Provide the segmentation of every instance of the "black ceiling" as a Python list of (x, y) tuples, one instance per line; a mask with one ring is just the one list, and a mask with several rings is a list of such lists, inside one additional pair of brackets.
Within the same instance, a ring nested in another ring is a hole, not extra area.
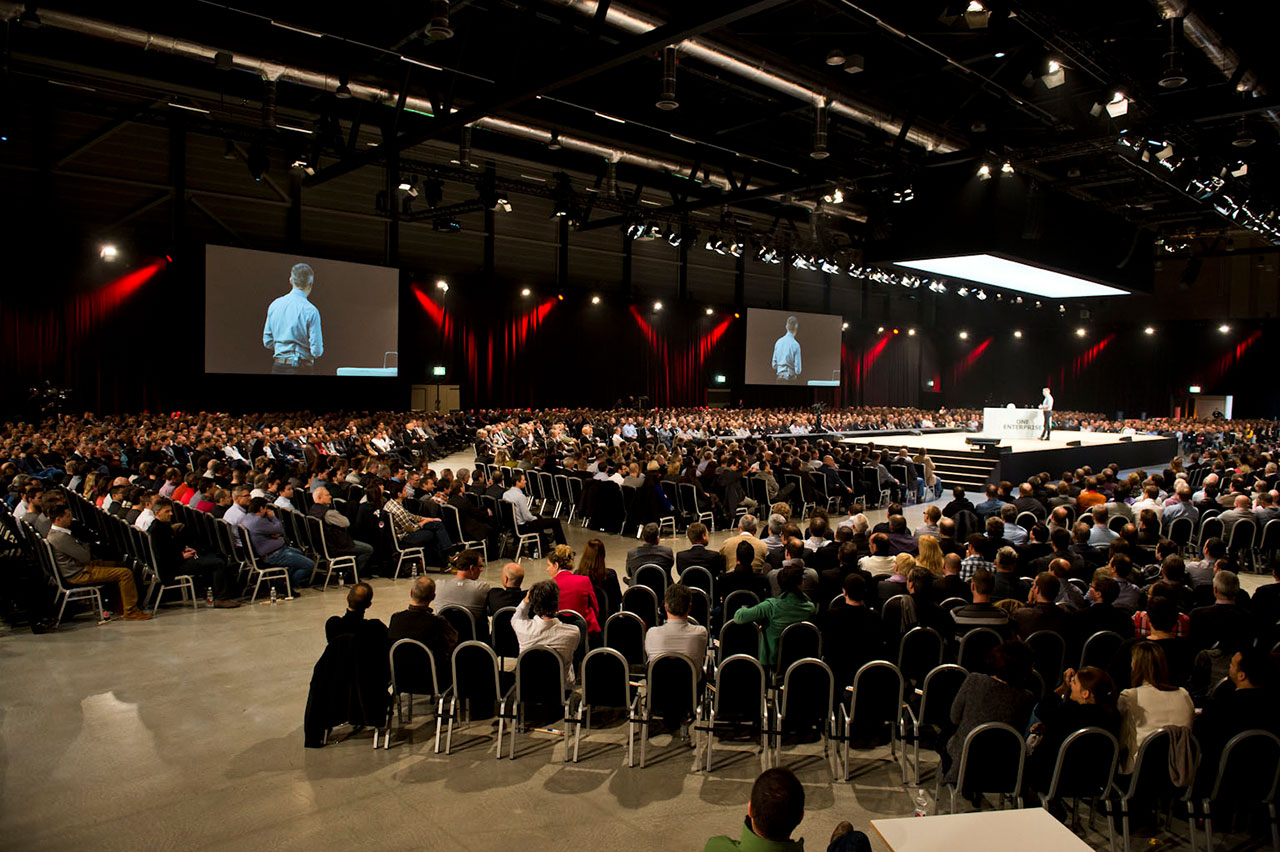
[[(64, 0), (32, 7), (41, 26), (19, 24), (20, 4), (0, 2), (6, 18), (5, 91), (21, 94), (48, 80), (63, 84), (44, 90), (61, 103), (123, 117), (165, 116), (174, 97), (208, 112), (191, 114), (196, 125), (238, 141), (292, 147), (313, 166), (312, 186), (382, 163), (389, 148), (403, 146), (404, 169), (452, 168), (438, 143), (458, 144), (462, 125), (488, 115), (636, 155), (616, 165), (617, 192), (609, 198), (606, 157), (475, 126), (470, 135), (477, 162), (486, 152), (540, 162), (575, 175), (575, 194), (593, 188), (601, 201), (580, 217), (582, 228), (625, 221), (638, 186), (666, 207), (673, 222), (697, 208), (718, 214), (727, 196), (736, 215), (766, 231), (774, 221), (801, 239), (832, 226), (851, 241), (874, 238), (874, 218), (893, 215), (889, 194), (930, 178), (931, 170), (998, 168), (1007, 160), (1024, 179), (1094, 205), (1173, 240), (1240, 230), (1210, 203), (1186, 193), (1188, 180), (1248, 163), (1247, 175), (1229, 178), (1224, 190), (1260, 209), (1279, 196), (1274, 161), (1280, 123), (1267, 112), (1280, 90), (1280, 59), (1268, 41), (1280, 26), (1280, 4), (1222, 0), (1075, 0), (1052, 3), (984, 1), (985, 27), (962, 2), (881, 0), (795, 0), (791, 2), (499, 0), (322, 4), (175, 2), (100, 3), (93, 0)], [(242, 70), (219, 70), (213, 60), (173, 54), (170, 38), (229, 53), (409, 95), (410, 112), (299, 83), (285, 70), (277, 86), (275, 124), (298, 124), (318, 132), (307, 137), (263, 125), (263, 80)], [(663, 43), (691, 36), (723, 56), (738, 57), (789, 85), (881, 118), (877, 127), (833, 106), (828, 113), (828, 158), (814, 159), (816, 109), (811, 101), (680, 47), (675, 110), (659, 110)], [(1211, 28), (1240, 63), (1234, 75), (1213, 64), (1199, 42)], [(1129, 112), (1117, 118), (1090, 113), (1120, 89), (1130, 98)], [(447, 5), (451, 39), (431, 39), (424, 32), (441, 5)], [(615, 25), (623, 12), (651, 20), (659, 29), (633, 33)], [(847, 200), (810, 221), (815, 202), (841, 186)], [(123, 25), (158, 37), (144, 49), (102, 23)], [(1041, 79), (1052, 59), (1064, 68), (1063, 85), (1048, 88)], [(1169, 89), (1157, 84), (1172, 63), (1188, 81)], [(844, 53), (845, 65), (827, 64), (832, 50)], [(1194, 16), (1170, 21), (1163, 6)], [(1129, 149), (1116, 144), (1121, 135), (1141, 141)], [(1231, 144), (1245, 135), (1258, 141), (1246, 148)], [(674, 177), (651, 163), (675, 164)], [(856, 54), (864, 70), (846, 73)], [(1155, 156), (1169, 141), (1174, 157)]]

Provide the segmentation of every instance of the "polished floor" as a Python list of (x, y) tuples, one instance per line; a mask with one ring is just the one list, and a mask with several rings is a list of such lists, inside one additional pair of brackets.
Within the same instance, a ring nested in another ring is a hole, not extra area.
[[(584, 737), (581, 763), (567, 765), (558, 735), (537, 732), (517, 738), (517, 760), (497, 760), (487, 725), (456, 734), (453, 755), (431, 753), (433, 725), (423, 717), (411, 740), (393, 740), (391, 750), (373, 751), (367, 730), (318, 750), (303, 750), (302, 719), (312, 666), (324, 647), (323, 619), (344, 609), (343, 593), (309, 591), (293, 601), (223, 610), (164, 607), (152, 622), (96, 624), (86, 616), (52, 634), (36, 636), (25, 630), (0, 635), (0, 766), (3, 774), (0, 849), (30, 850), (97, 849), (405, 849), (447, 850), (550, 849), (700, 849), (710, 834), (738, 835), (751, 784), (761, 768), (758, 748), (749, 739), (718, 744), (712, 773), (693, 772), (693, 753), (662, 734), (652, 738), (647, 769), (626, 768), (625, 725)], [(904, 786), (886, 748), (855, 756), (853, 781), (833, 783), (816, 742), (787, 748), (782, 757), (806, 785), (807, 813), (800, 831), (811, 849), (823, 849), (834, 825), (845, 819), (868, 833), (877, 852), (886, 848), (867, 823), (873, 818), (911, 815), (915, 790)], [(408, 603), (409, 580), (377, 579), (371, 616), (385, 620)], [(610, 567), (620, 569), (633, 540), (604, 535)], [(593, 533), (573, 526), (568, 537), (577, 551)], [(1105, 849), (1102, 821), (1086, 840)], [(530, 578), (542, 579), (542, 564), (524, 561)], [(502, 562), (487, 566), (485, 577), (497, 583)], [(470, 464), (470, 458), (450, 458), (439, 465)], [(918, 522), (921, 506), (907, 509), (912, 523)], [(932, 756), (924, 756), (926, 777), (931, 780)]]

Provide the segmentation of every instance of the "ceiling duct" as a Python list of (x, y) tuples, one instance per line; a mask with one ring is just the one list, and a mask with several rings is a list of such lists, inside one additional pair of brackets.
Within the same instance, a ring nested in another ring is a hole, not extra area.
[[(240, 53), (233, 54), (201, 43), (51, 9), (41, 10), (42, 24), (47, 27), (75, 32), (92, 37), (207, 63), (231, 63), (230, 69), (252, 73), (267, 81), (284, 81), (297, 85), (329, 92), (349, 92), (351, 97), (394, 107), (400, 94), (396, 91), (351, 80), (345, 71), (338, 76)], [(547, 129), (489, 115), (469, 125), (487, 131), (550, 145), (553, 139), (563, 148), (598, 157), (607, 161), (695, 180), (728, 191), (734, 188), (725, 176), (707, 169), (694, 176), (690, 164), (605, 145)], [(431, 100), (409, 93), (405, 99), (405, 108), (432, 115), (436, 112)], [(26, 10), (23, 4), (0, 0), (0, 20), (9, 21), (16, 19)], [(865, 218), (850, 210), (842, 210), (836, 215), (863, 222)], [(795, 205), (813, 210), (813, 202), (795, 201)]]
[[(1182, 18), (1182, 33), (1188, 41), (1202, 52), (1220, 71), (1227, 79), (1232, 79), (1239, 73), (1237, 90), (1258, 98), (1266, 94), (1267, 90), (1251, 69), (1240, 69), (1240, 57), (1224, 41), (1219, 33), (1184, 0), (1151, 0), (1165, 19)], [(1269, 122), (1280, 131), (1280, 114), (1275, 110), (1264, 110), (1264, 114)]]
[[(902, 123), (883, 110), (845, 97), (833, 99), (797, 80), (766, 70), (758, 60), (703, 38), (689, 38), (675, 45), (680, 53), (770, 89), (818, 107), (825, 101), (830, 113), (881, 131), (896, 138), (903, 132)], [(605, 22), (619, 29), (635, 34), (647, 33), (665, 22), (611, 2), (605, 13)], [(906, 130), (905, 141), (931, 152), (950, 153), (966, 147), (962, 141), (912, 126)], [(553, 0), (586, 16), (596, 16), (598, 4), (595, 0)]]

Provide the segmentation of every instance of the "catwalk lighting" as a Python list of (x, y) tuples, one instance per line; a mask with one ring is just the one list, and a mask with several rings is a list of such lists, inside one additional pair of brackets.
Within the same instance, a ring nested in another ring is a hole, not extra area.
[(1227, 324), (1223, 324), (1218, 327), (1218, 331), (1224, 334), (1229, 333), (1231, 329), (1230, 325)]
[(908, 336), (915, 336), (916, 332), (916, 328), (909, 328), (907, 332)]
[(521, 290), (521, 297), (529, 297), (531, 294), (531, 289), (527, 287)]
[(1010, 175), (1014, 174), (1014, 169), (1010, 161), (1005, 161), (1001, 167), (1002, 174), (1006, 175)]
[(737, 258), (742, 256), (746, 237), (740, 234), (735, 236), (733, 242), (729, 245), (728, 252), (731, 256)]
[(402, 179), (397, 188), (398, 190), (413, 198), (417, 197), (419, 193), (416, 183), (416, 179), (412, 177)]
[(679, 230), (673, 228), (667, 235), (667, 240), (670, 246), (674, 247), (678, 247), (682, 244), (683, 236)]
[(848, 331), (847, 330), (849, 329), (850, 325), (847, 321), (842, 323), (842, 330)]
[(1155, 330), (1153, 326), (1148, 326), (1144, 328), (1144, 334), (1149, 336), (1155, 334)]
[(1049, 89), (1057, 88), (1065, 83), (1065, 70), (1060, 62), (1055, 59), (1050, 59), (1047, 63), (1047, 72), (1041, 78), (1041, 82)]
[(1037, 267), (1021, 262), (986, 254), (898, 261), (899, 265), (946, 277), (962, 279), (1004, 289), (1052, 299), (1123, 295), (1125, 291), (1111, 286)]
[(1076, 336), (1081, 337), (1085, 337), (1087, 333), (1086, 329), (1082, 327), (1078, 327), (1075, 331)]
[(895, 204), (901, 204), (914, 200), (914, 192), (912, 186), (909, 185), (902, 189), (893, 192), (891, 201)]
[(660, 301), (655, 301), (653, 304), (653, 309), (656, 313), (663, 309), (663, 303)]
[(726, 253), (727, 248), (722, 238), (719, 233), (713, 233), (708, 239), (704, 245), (704, 249), (714, 252), (722, 256)]
[(1125, 94), (1121, 91), (1115, 91), (1105, 109), (1109, 116), (1113, 118), (1117, 118), (1127, 114), (1129, 107), (1129, 100)]
[(830, 274), (839, 274), (840, 270), (840, 266), (826, 258), (819, 258), (819, 267), (822, 272)]
[(979, 168), (977, 172), (977, 177), (981, 180), (988, 180), (991, 176), (991, 168), (989, 164), (983, 163)]
[(708, 316), (714, 315), (714, 308), (708, 306), (705, 310), (705, 314)]
[(644, 235), (645, 227), (643, 221), (638, 220), (628, 225), (626, 229), (626, 236), (633, 240), (638, 239)]
[(118, 248), (115, 244), (109, 243), (105, 243), (100, 246), (99, 252), (99, 256), (103, 261), (112, 262), (118, 258), (119, 254)]
[(599, 305), (601, 302), (601, 297), (598, 295), (593, 295), (591, 299), (591, 305)]
[(976, 293), (976, 297), (978, 301), (984, 301), (987, 299), (987, 295), (984, 290), (979, 289)]
[(1022, 334), (1021, 330), (1016, 330), (1013, 332), (1013, 336), (1017, 339), (1021, 339), (1022, 335)]
[(968, 339), (968, 331), (961, 331), (958, 335), (959, 339), (964, 340)]
[(448, 283), (443, 280), (438, 280), (436, 283), (436, 288), (443, 292), (447, 294), (449, 287)]
[(844, 200), (844, 195), (841, 189), (837, 187), (831, 192), (823, 196), (823, 201), (830, 204), (841, 204)]

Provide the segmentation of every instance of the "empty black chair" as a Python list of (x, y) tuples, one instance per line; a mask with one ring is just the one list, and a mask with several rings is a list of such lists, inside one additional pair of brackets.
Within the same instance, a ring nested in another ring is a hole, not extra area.
[(652, 563), (642, 565), (637, 568), (632, 582), (634, 586), (646, 586), (652, 589), (658, 599), (662, 600), (668, 584), (668, 571), (660, 566)]
[(742, 624), (732, 621), (727, 621), (720, 630), (717, 652), (717, 660), (722, 661), (733, 655), (746, 655), (760, 660), (761, 652), (762, 632), (758, 624), (754, 623)]
[(703, 590), (711, 599), (715, 600), (714, 577), (705, 567), (695, 565), (685, 569), (680, 576), (680, 583), (689, 587)]
[[(1107, 796), (1111, 789), (1119, 758), (1120, 746), (1115, 736), (1102, 728), (1090, 727), (1075, 731), (1061, 743), (1046, 790), (1036, 792), (1043, 807), (1048, 809), (1051, 802), (1066, 799), (1073, 800), (1073, 818), (1080, 799), (1090, 800), (1090, 829), (1092, 825), (1097, 801)], [(1114, 844), (1112, 821), (1108, 819), (1109, 840)], [(1032, 779), (1033, 786), (1037, 779)]]
[(634, 613), (624, 611), (613, 614), (606, 620), (603, 630), (603, 641), (604, 647), (619, 651), (633, 671), (643, 671), (645, 667), (644, 639), (646, 628), (644, 621)]
[(848, 687), (839, 709), (843, 731), (843, 778), (847, 781), (850, 776), (849, 752), (855, 739), (874, 746), (888, 726), (891, 758), (897, 759), (901, 767), (902, 783), (906, 783), (905, 747), (900, 758), (896, 758), (904, 691), (903, 676), (895, 664), (881, 660), (865, 663), (855, 675), (852, 686)]
[(779, 684), (783, 676), (794, 661), (806, 658), (822, 659), (822, 635), (816, 625), (810, 622), (796, 622), (786, 627), (779, 638), (776, 668), (777, 675), (776, 680)]
[(723, 611), (723, 622), (729, 623), (738, 609), (757, 605), (761, 602), (759, 598), (752, 590), (740, 589), (727, 595), (724, 602)]
[(1019, 809), (1022, 805), (1021, 794), (1026, 745), (1021, 734), (1010, 725), (998, 722), (988, 722), (979, 725), (970, 731), (964, 740), (956, 783), (947, 785), (951, 793), (950, 812), (955, 814), (957, 792), (969, 797), (992, 792), (1012, 799)]
[(633, 585), (623, 592), (620, 611), (633, 613), (640, 618), (646, 627), (653, 627), (660, 623), (660, 613), (658, 597), (650, 587), (643, 585)]
[(445, 754), (451, 754), (454, 724), (460, 709), (464, 712), (468, 723), (473, 717), (483, 719), (497, 717), (498, 723), (495, 739), (498, 747), (496, 757), (501, 758), (501, 747), (506, 719), (502, 705), (503, 695), (501, 669), (493, 649), (481, 642), (471, 641), (458, 644), (452, 658), (452, 684), (442, 697), (441, 705), (448, 701), (446, 712), (447, 726)]
[(903, 710), (907, 717), (904, 723), (909, 720), (913, 744), (913, 755), (915, 784), (919, 785), (921, 780), (919, 751), (922, 737), (926, 734), (937, 736), (951, 729), (950, 710), (956, 696), (970, 672), (955, 664), (944, 664), (936, 667), (925, 676), (920, 692), (920, 699), (917, 713), (909, 702), (905, 703)]
[[(1271, 830), (1273, 849), (1280, 851), (1280, 833), (1277, 826), (1276, 794), (1280, 776), (1280, 740), (1272, 732), (1254, 729), (1238, 733), (1226, 744), (1220, 757), (1212, 785), (1207, 794), (1188, 802), (1192, 817), (1201, 816), (1205, 819), (1206, 852), (1213, 852), (1213, 815), (1224, 810), (1229, 813), (1242, 807), (1262, 805), (1266, 807)], [(1192, 848), (1195, 849), (1194, 832), (1195, 820), (1190, 818)]]
[(778, 766), (782, 733), (794, 730), (799, 731), (817, 729), (821, 734), (824, 758), (832, 772), (833, 781), (838, 779), (838, 767), (834, 767), (830, 740), (836, 728), (835, 703), (835, 679), (831, 668), (819, 659), (808, 657), (796, 660), (788, 666), (783, 675), (781, 688), (774, 702), (773, 763)]
[[(514, 683), (503, 700), (504, 710), (511, 719), (509, 759), (515, 759), (515, 735), (523, 726), (525, 711), (530, 704), (545, 707), (560, 706), (567, 724), (572, 724), (570, 696), (564, 662), (557, 653), (549, 648), (535, 646), (524, 649), (517, 659)], [(566, 737), (565, 748), (565, 762), (569, 760), (568, 742)]]
[(505, 607), (498, 610), (492, 617), (490, 643), (501, 663), (508, 658), (516, 658), (519, 654), (519, 646), (518, 639), (512, 627), (512, 620), (516, 611), (516, 607)]
[(1026, 637), (1025, 643), (1032, 653), (1034, 670), (1039, 673), (1045, 685), (1052, 690), (1060, 681), (1064, 666), (1066, 648), (1065, 641), (1060, 634), (1047, 630), (1039, 630)]
[[(1176, 785), (1170, 774), (1170, 758), (1171, 736), (1169, 728), (1165, 727), (1152, 732), (1140, 743), (1134, 761), (1133, 770), (1125, 787), (1120, 789), (1113, 789), (1113, 795), (1104, 802), (1109, 819), (1113, 819), (1118, 812), (1121, 819), (1123, 840), (1125, 852), (1130, 852), (1129, 817), (1136, 803), (1151, 804), (1158, 801), (1174, 801), (1184, 798), (1188, 789), (1187, 785)], [(1192, 757), (1191, 778), (1199, 761), (1199, 747), (1193, 735), (1191, 741)]]
[(937, 630), (929, 627), (914, 627), (903, 636), (898, 649), (897, 664), (909, 686), (920, 685), (928, 674), (942, 663), (945, 649), (945, 642)]
[(718, 726), (730, 725), (735, 726), (749, 725), (760, 729), (762, 754), (767, 752), (768, 727), (767, 678), (763, 665), (753, 656), (738, 654), (726, 658), (716, 667), (714, 697), (707, 709), (707, 719), (699, 728), (706, 733), (705, 767), (708, 772), (712, 767), (715, 736)]
[[(621, 708), (629, 711), (634, 697), (634, 690), (630, 684), (630, 667), (626, 658), (616, 650), (603, 646), (592, 651), (585, 656), (581, 668), (581, 696), (573, 716), (574, 732), (573, 762), (579, 761), (581, 736), (584, 726), (589, 731), (591, 727), (591, 713), (593, 707)], [(627, 714), (628, 736), (627, 742), (628, 762), (632, 761), (634, 741), (634, 720)]]
[[(400, 639), (392, 645), (389, 652), (391, 681), (391, 694), (397, 720), (402, 727), (405, 723), (405, 710), (401, 696), (407, 694), (408, 721), (412, 721), (414, 695), (419, 695), (439, 700), (440, 696), (435, 659), (433, 653), (422, 643), (412, 639)], [(436, 709), (435, 753), (439, 752), (441, 728), (441, 715), (439, 703)], [(389, 747), (390, 725), (388, 721), (384, 747)]]
[(650, 725), (655, 716), (663, 716), (669, 719), (693, 717), (698, 719), (702, 716), (697, 685), (699, 677), (697, 666), (686, 656), (675, 654), (663, 654), (649, 660), (646, 691), (636, 699), (633, 714), (640, 726), (641, 748), (641, 768), (645, 767)]
[(458, 634), (458, 643), (477, 640), (477, 627), (474, 615), (468, 610), (460, 606), (442, 606), (436, 614), (450, 624)]

